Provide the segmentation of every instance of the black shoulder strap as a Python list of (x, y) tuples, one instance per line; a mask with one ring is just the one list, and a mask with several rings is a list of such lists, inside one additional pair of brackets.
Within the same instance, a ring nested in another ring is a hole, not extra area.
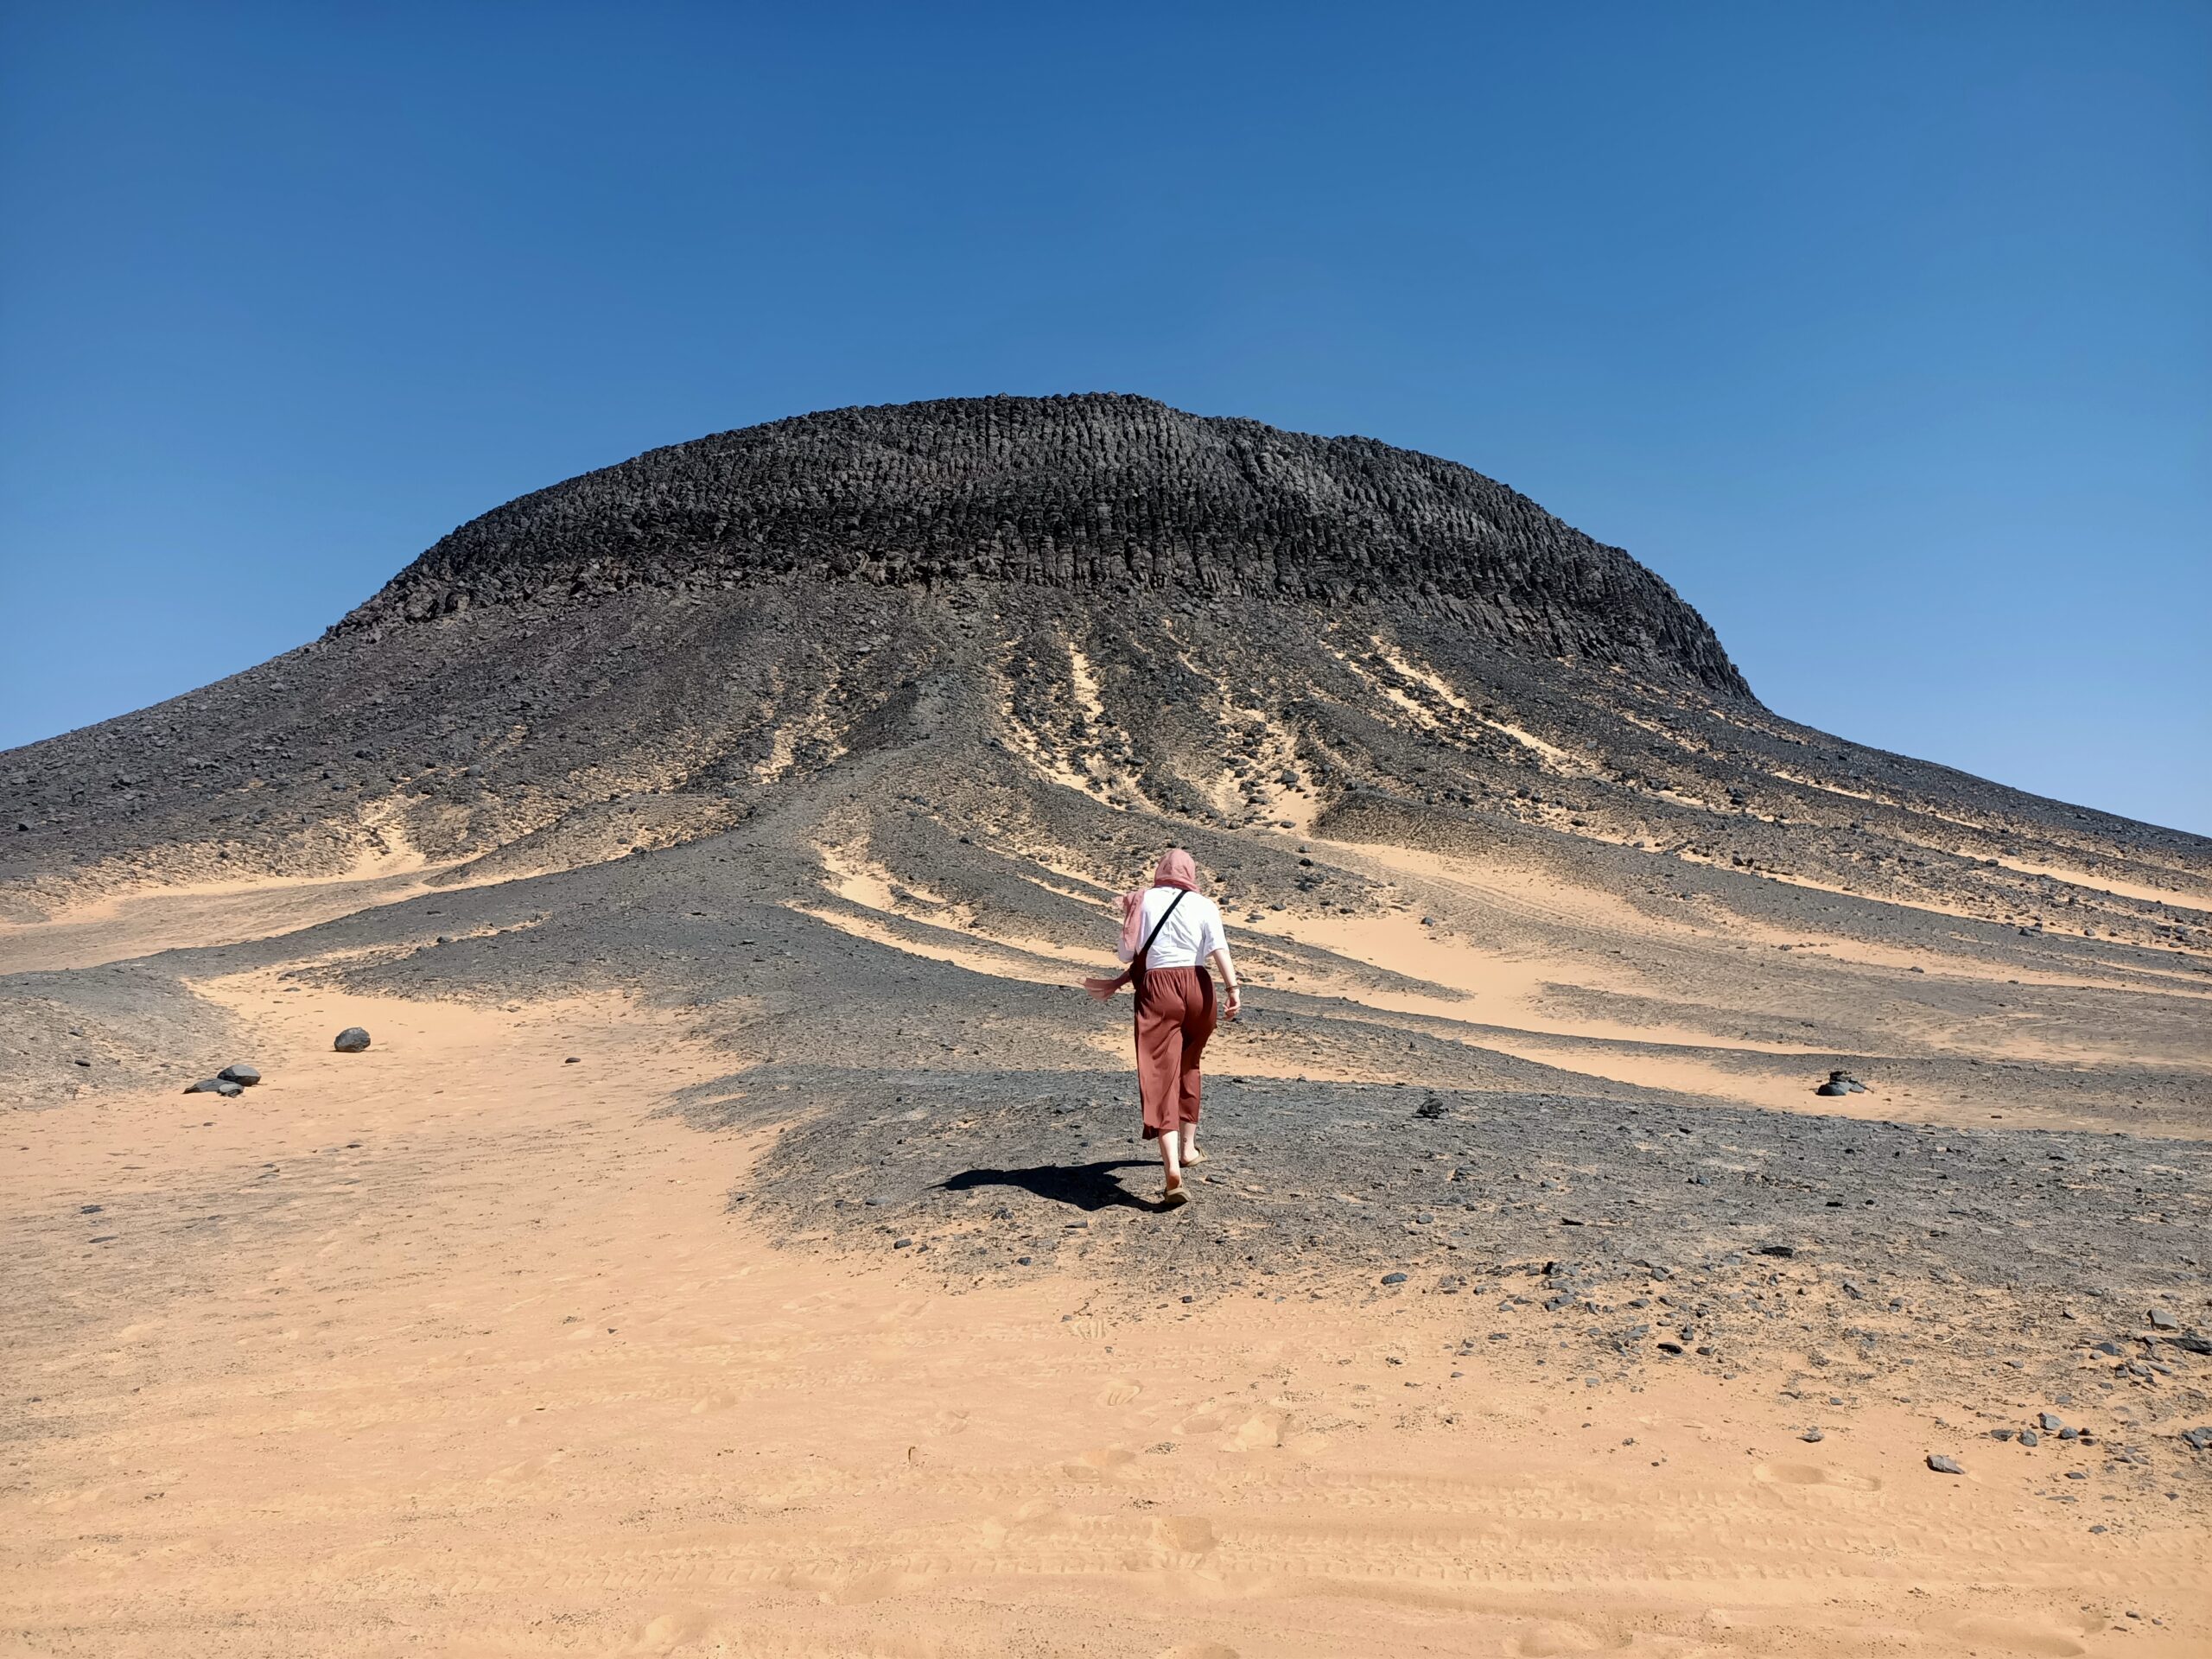
[(1141, 963), (1146, 957), (1159, 932), (1187, 894), (1188, 889), (1178, 890), (1176, 895), (1151, 931), (1133, 961)]

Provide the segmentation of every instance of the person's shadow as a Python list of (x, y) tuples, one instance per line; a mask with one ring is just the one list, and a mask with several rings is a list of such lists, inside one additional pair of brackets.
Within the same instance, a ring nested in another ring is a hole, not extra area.
[(963, 1192), (989, 1186), (1014, 1186), (1048, 1200), (1093, 1212), (1109, 1207), (1127, 1207), (1149, 1211), (1163, 1208), (1160, 1204), (1133, 1194), (1113, 1173), (1123, 1168), (1154, 1166), (1147, 1160), (1116, 1160), (1068, 1166), (1042, 1166), (1020, 1169), (970, 1169), (951, 1176), (941, 1184), (944, 1191)]

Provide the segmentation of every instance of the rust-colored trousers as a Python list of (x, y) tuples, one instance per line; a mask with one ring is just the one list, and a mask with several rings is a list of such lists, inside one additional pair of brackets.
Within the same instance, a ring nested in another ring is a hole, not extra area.
[(1200, 1061), (1203, 1050), (1216, 1025), (1215, 991), (1210, 974), (1201, 966), (1146, 970), (1139, 985), (1135, 1017), (1136, 1062), (1146, 1140), (1198, 1122), (1200, 1109)]

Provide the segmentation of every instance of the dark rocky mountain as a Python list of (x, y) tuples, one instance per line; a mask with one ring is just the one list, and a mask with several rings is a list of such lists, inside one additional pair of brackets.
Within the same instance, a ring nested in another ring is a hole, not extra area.
[[(70, 900), (155, 881), (334, 873), (404, 848), (440, 866), (500, 854), (507, 869), (562, 868), (713, 834), (764, 810), (798, 811), (813, 779), (896, 774), (942, 804), (969, 788), (1027, 801), (1057, 792), (1106, 810), (1227, 830), (1285, 820), (1452, 841), (1523, 828), (1703, 865), (1764, 871), (2024, 925), (2064, 897), (2029, 866), (2088, 871), (2157, 891), (2203, 867), (2204, 841), (2043, 800), (1796, 726), (1757, 702), (1704, 621), (1656, 575), (1468, 468), (1362, 439), (1323, 439), (1184, 414), (1138, 397), (964, 400), (811, 415), (677, 446), (524, 497), (449, 534), (319, 641), (181, 698), (0, 757), (0, 916), (29, 920)], [(2177, 918), (2110, 891), (2091, 899), (2109, 932), (2154, 944)]]
[[(1558, 1298), (1696, 1259), (1724, 1273), (1781, 1236), (1870, 1285), (2004, 1287), (2018, 1317), (2000, 1355), (1982, 1303), (1907, 1338), (2071, 1377), (2082, 1357), (2036, 1334), (2061, 1301), (2202, 1296), (2201, 1269), (2171, 1247), (2206, 1217), (2200, 1155), (2209, 1102), (2203, 1013), (2212, 986), (2212, 842), (2016, 791), (1798, 726), (1754, 699), (1703, 621), (1656, 576), (1466, 468), (1358, 439), (1314, 439), (1117, 397), (948, 403), (813, 415), (659, 451), (512, 502), (447, 537), (318, 642), (160, 706), (0, 757), (0, 1099), (34, 1108), (194, 1078), (245, 1058), (281, 1085), (290, 1057), (251, 1051), (198, 988), (212, 982), (535, 1007), (586, 992), (671, 1007), (730, 1058), (730, 1075), (659, 1103), (703, 1122), (784, 1129), (743, 1213), (799, 1241), (918, 1242), (964, 1283), (1052, 1258), (1060, 1210), (1133, 1206), (1122, 1020), (1074, 988), (1106, 945), (1105, 903), (1172, 840), (1191, 846), (1224, 904), (1253, 1005), (1220, 1050), (1216, 1140), (1242, 1173), (1205, 1199), (1221, 1224), (1149, 1235), (1128, 1281), (1212, 1276), (1232, 1232), (1301, 1284), (1393, 1269), (1447, 1294), (1522, 1257), (1558, 1268)], [(1683, 1363), (1729, 1365), (1783, 1327), (1719, 1309)], [(1816, 1096), (1834, 1071), (1872, 1092)]]
[(1519, 649), (1691, 680), (1722, 694), (1749, 695), (1710, 628), (1664, 582), (1620, 550), (1595, 543), (1503, 485), (1457, 464), (1360, 438), (1319, 438), (1245, 420), (1198, 417), (1138, 397), (963, 399), (811, 414), (664, 448), (510, 502), (448, 535), (339, 626), (341, 632), (455, 613), (474, 605), (602, 595), (638, 586), (696, 593), (780, 575), (922, 587), (969, 576), (1117, 597), (1147, 592), (1391, 606), (1429, 613)]

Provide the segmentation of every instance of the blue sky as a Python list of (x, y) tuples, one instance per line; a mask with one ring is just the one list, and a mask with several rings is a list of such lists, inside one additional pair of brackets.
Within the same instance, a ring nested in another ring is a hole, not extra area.
[(1770, 706), (1820, 728), (2068, 799), (2212, 833), (2212, 8), (2202, 4), (893, 5), (115, 6), (0, 6), (0, 746), (29, 741), (200, 685), (310, 638), (451, 526), (524, 491), (664, 443), (810, 409), (949, 395), (1112, 389), (1322, 433), (1357, 432), (1465, 461), (1655, 567), (1704, 612)]

